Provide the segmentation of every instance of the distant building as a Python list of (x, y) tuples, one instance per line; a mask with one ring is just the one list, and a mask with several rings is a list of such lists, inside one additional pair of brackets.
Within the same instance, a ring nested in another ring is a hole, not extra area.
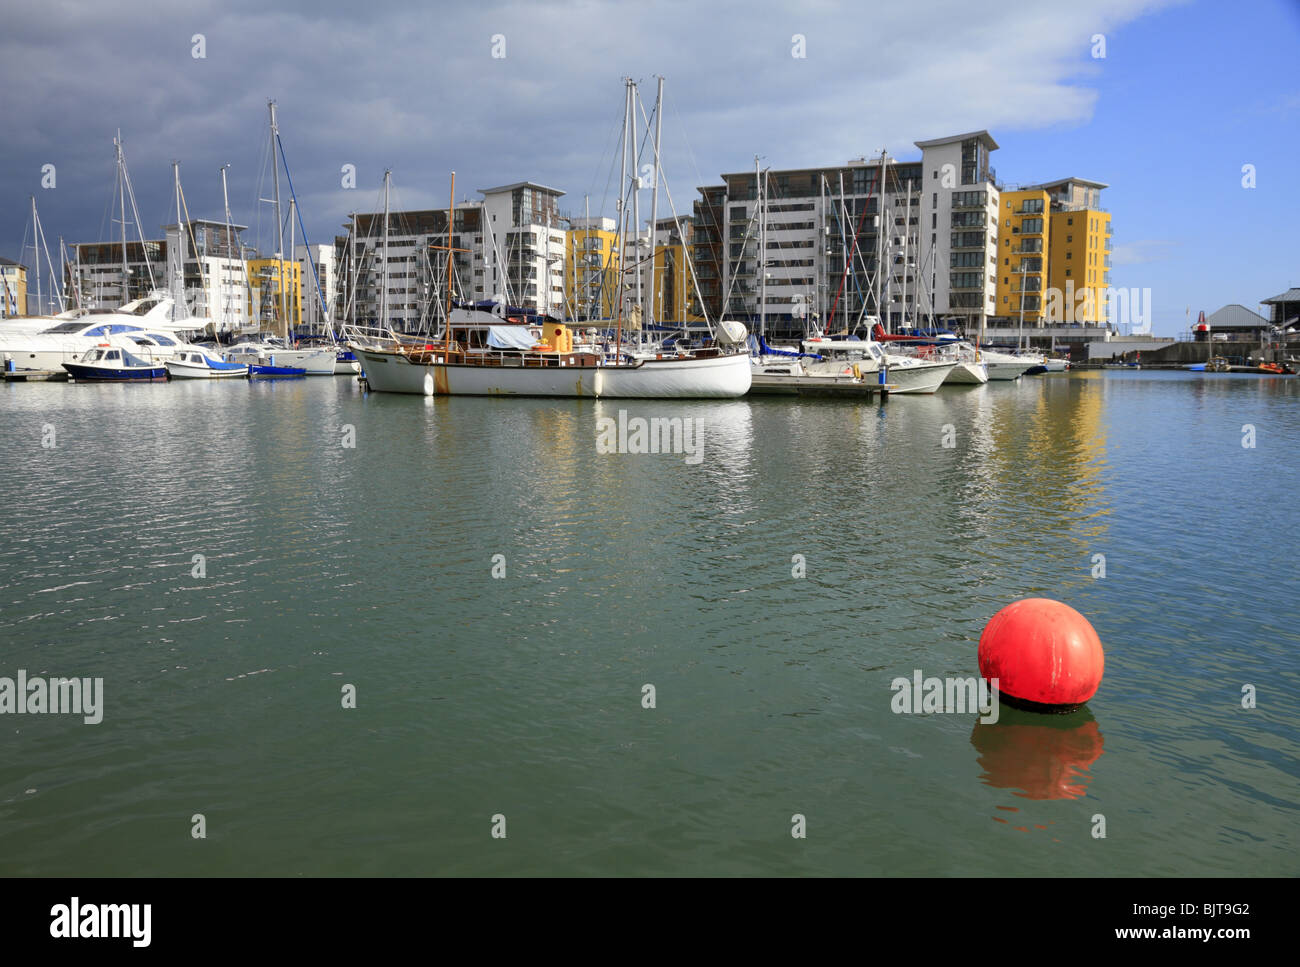
[(285, 337), (302, 329), (303, 319), (303, 293), (302, 263), (288, 259), (258, 258), (248, 261), (247, 316), (251, 328), (257, 331), (275, 333)]
[(607, 217), (570, 218), (570, 228), (566, 234), (567, 256), (565, 283), (566, 303), (572, 307), (575, 318), (582, 320), (606, 320), (615, 317), (619, 266), (621, 262), (616, 221)]
[(27, 266), (0, 256), (0, 317), (8, 317), (28, 314), (27, 307)]
[[(447, 247), (466, 250), (453, 253), (451, 295), (454, 301), (476, 301), (495, 298), (541, 311), (562, 311), (565, 304), (565, 265), (567, 242), (556, 203), (563, 192), (528, 181), (479, 191), (484, 199), (456, 203), (455, 220), (448, 243), (448, 209), (389, 212), (387, 253), (384, 249), (384, 213), (357, 213), (348, 224), (350, 236), (337, 251), (338, 270), (344, 281), (344, 304), (349, 306), (347, 318), (362, 324), (384, 324), (400, 330), (417, 330), (439, 319), (447, 296)], [(387, 265), (387, 300), (383, 291), (384, 265)]]
[(331, 324), (337, 325), (339, 319), (337, 307), (340, 282), (336, 246), (319, 244), (306, 247), (297, 258), (302, 287), (302, 326), (305, 331), (316, 333), (322, 332)]
[(998, 145), (985, 130), (917, 143), (921, 160), (863, 159), (828, 167), (765, 172), (764, 226), (758, 226), (758, 174), (746, 171), (723, 175), (723, 185), (702, 187), (694, 209), (692, 249), (702, 296), (698, 308), (714, 318), (724, 315), (755, 325), (760, 318), (773, 334), (798, 335), (813, 321), (828, 331), (853, 331), (868, 317), (880, 318), (889, 328), (943, 319), (973, 330), (995, 310), (998, 191), (989, 158)]
[(1270, 309), (1270, 322), (1274, 325), (1286, 330), (1294, 330), (1300, 326), (1300, 288), (1291, 288), (1285, 292), (1262, 301), (1261, 305), (1268, 305)]
[(228, 227), (224, 221), (193, 219), (181, 227), (175, 224), (164, 226), (164, 239), (126, 243), (124, 279), (122, 242), (77, 243), (71, 246), (73, 257), (65, 266), (68, 303), (90, 308), (115, 307), (144, 296), (154, 289), (169, 291), (177, 301), (177, 314), (210, 318), (219, 331), (234, 332), (250, 328), (248, 276), (240, 234), (247, 226), (233, 225)]
[(1002, 191), (999, 224), (997, 311), (990, 323), (992, 327), (1084, 326), (1101, 327), (1108, 323), (1106, 291), (1110, 283), (1111, 215), (1100, 207), (1100, 193), (1106, 184), (1075, 177), (1033, 186)]

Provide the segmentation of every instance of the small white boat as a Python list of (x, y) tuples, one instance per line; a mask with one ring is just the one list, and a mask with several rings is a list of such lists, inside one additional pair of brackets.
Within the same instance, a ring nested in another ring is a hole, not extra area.
[(1037, 363), (1032, 360), (1008, 353), (982, 348), (981, 353), (987, 368), (989, 381), (1011, 381), (1017, 379)]
[(172, 378), (198, 378), (203, 379), (243, 377), (248, 375), (249, 369), (248, 364), (227, 362), (210, 356), (200, 350), (188, 350), (181, 353), (178, 358), (166, 361), (164, 365)]
[(887, 353), (876, 340), (848, 339), (834, 339), (818, 337), (802, 341), (803, 352), (823, 356), (821, 361), (803, 363), (805, 370), (811, 375), (855, 375), (868, 379), (877, 374), (882, 366), (886, 369), (886, 381), (891, 387), (891, 394), (934, 394), (958, 363), (952, 359), (924, 359), (912, 356)]

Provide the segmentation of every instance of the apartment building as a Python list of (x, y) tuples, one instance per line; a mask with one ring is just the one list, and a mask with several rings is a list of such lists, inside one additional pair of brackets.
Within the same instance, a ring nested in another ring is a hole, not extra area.
[(1001, 239), (998, 255), (997, 313), (990, 323), (993, 328), (1103, 328), (1109, 325), (1107, 291), (1110, 284), (1111, 252), (1111, 214), (1101, 206), (1101, 192), (1108, 185), (1076, 177), (1002, 192), (1003, 206), (999, 212)]
[(556, 204), (563, 192), (528, 181), (479, 191), (483, 199), (456, 203), (450, 234), (447, 209), (389, 212), (385, 238), (384, 213), (355, 213), (347, 224), (349, 236), (336, 246), (335, 254), (347, 320), (411, 331), (439, 324), (447, 298), (448, 252), (451, 248), (451, 300), (458, 301), (500, 300), (544, 312), (564, 310), (567, 237)]
[(617, 281), (621, 258), (618, 249), (618, 234), (615, 220), (607, 217), (584, 217), (570, 219), (570, 228), (566, 234), (567, 256), (567, 273), (565, 277), (566, 304), (572, 306), (575, 317), (582, 320), (606, 320), (614, 318), (617, 313)]
[(27, 299), (27, 267), (6, 257), (0, 257), (0, 318), (29, 314)]
[(779, 336), (797, 335), (814, 325), (829, 331), (853, 331), (875, 316), (892, 329), (942, 320), (973, 330), (994, 310), (998, 190), (989, 158), (998, 145), (986, 131), (915, 143), (922, 153), (919, 161), (861, 158), (839, 166), (725, 174), (721, 185), (702, 187), (694, 209), (692, 248), (702, 295), (696, 308), (714, 317), (725, 314)]
[(176, 316), (209, 317), (219, 331), (238, 332), (256, 325), (249, 313), (247, 253), (239, 237), (247, 226), (227, 224), (223, 221), (196, 219), (163, 227), (164, 238), (126, 243), (124, 270), (122, 242), (77, 243), (71, 246), (72, 259), (65, 264), (65, 288), (69, 301), (87, 307), (114, 307), (145, 296), (155, 289), (166, 290), (177, 300)]

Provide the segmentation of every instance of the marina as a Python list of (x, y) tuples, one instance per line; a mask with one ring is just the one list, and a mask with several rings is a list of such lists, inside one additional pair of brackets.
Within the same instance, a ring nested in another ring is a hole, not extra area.
[[(886, 878), (879, 955), (918, 960), (937, 911), (983, 946), (1094, 957), (1134, 939), (1179, 939), (1241, 956), (1276, 932), (1277, 881), (1300, 874), (1300, 615), (1289, 579), (1300, 538), (1300, 303), (1292, 171), (1300, 146), (1293, 63), (1300, 18), (1287, 0), (1261, 0), (1246, 17), (1207, 2), (996, 4), (595, 4), (117, 6), (71, 1), (6, 10), (0, 64), (17, 109), (0, 151), (0, 807), (0, 875), (17, 880), (16, 949), (241, 953), (278, 930), (308, 957), (427, 936), (421, 879)], [(213, 911), (268, 911), (254, 925)], [(1198, 49), (1225, 67), (1188, 69)]]

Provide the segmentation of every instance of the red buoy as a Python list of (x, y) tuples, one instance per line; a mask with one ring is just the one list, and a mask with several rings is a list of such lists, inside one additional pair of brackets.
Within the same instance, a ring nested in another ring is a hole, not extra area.
[(1098, 635), (1085, 617), (1064, 603), (1042, 598), (1030, 598), (1017, 601), (1003, 608), (989, 621), (980, 638), (978, 660), (981, 675), (987, 679), (998, 679), (999, 692), (1012, 703), (1044, 711), (1069, 711), (1088, 701), (1095, 694), (1103, 676), (1104, 654)]

